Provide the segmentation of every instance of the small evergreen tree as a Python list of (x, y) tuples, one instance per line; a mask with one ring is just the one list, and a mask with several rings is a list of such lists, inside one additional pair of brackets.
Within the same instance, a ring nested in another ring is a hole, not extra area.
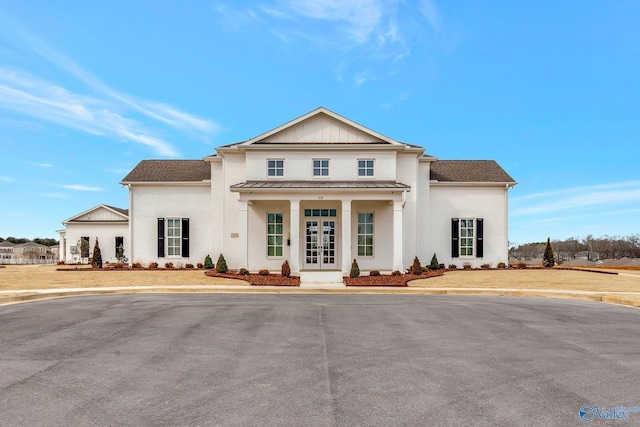
[(543, 256), (543, 266), (547, 268), (552, 268), (555, 264), (555, 260), (553, 250), (551, 246), (550, 239), (548, 237), (547, 241)]
[(102, 268), (103, 264), (102, 260), (101, 251), (99, 245), (98, 239), (96, 236), (96, 239), (93, 251), (93, 255), (92, 259), (91, 264), (93, 268)]
[(204, 264), (204, 268), (207, 269), (212, 269), (214, 268), (214, 264), (209, 254), (205, 257)]
[(350, 272), (350, 276), (351, 278), (355, 278), (360, 276), (360, 270), (356, 260), (354, 259), (351, 266)]
[(281, 268), (281, 275), (284, 277), (290, 277), (291, 273), (290, 266), (287, 260), (285, 260)]
[(432, 270), (436, 270), (440, 268), (440, 266), (439, 262), (435, 253), (434, 253), (430, 263), (429, 268)]
[(412, 266), (411, 265), (410, 273), (414, 275), (421, 275), (422, 273), (422, 267), (419, 260), (417, 256), (415, 256)]
[(223, 254), (220, 254), (216, 264), (216, 272), (221, 273), (226, 273), (228, 270), (227, 264)]

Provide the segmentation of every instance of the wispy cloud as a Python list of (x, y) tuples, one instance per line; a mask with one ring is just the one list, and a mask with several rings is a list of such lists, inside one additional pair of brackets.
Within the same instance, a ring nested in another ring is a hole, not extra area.
[(52, 168), (53, 166), (53, 164), (47, 163), (43, 163), (29, 162), (31, 165), (44, 168)]
[(64, 184), (60, 184), (59, 187), (71, 190), (78, 191), (93, 192), (97, 192), (104, 191), (104, 189), (99, 187), (93, 187), (80, 184), (70, 184), (68, 185)]
[(158, 136), (146, 126), (142, 120), (152, 120), (155, 128), (160, 124), (200, 139), (209, 139), (220, 127), (214, 122), (186, 113), (166, 104), (153, 101), (140, 100), (111, 88), (72, 60), (49, 46), (44, 42), (16, 25), (11, 23), (13, 32), (18, 35), (25, 46), (46, 61), (69, 74), (89, 87), (93, 93), (83, 94), (75, 92), (59, 84), (44, 80), (14, 68), (0, 66), (0, 107), (8, 110), (93, 134), (130, 141), (149, 146), (160, 155), (174, 157), (178, 155), (177, 151), (168, 141)]
[(15, 180), (9, 177), (5, 176), (0, 176), (0, 182), (6, 183), (10, 183), (15, 182)]
[(515, 217), (520, 216), (542, 215), (557, 212), (573, 212), (588, 209), (610, 209), (614, 207), (630, 203), (640, 204), (640, 181), (628, 181), (615, 183), (559, 189), (547, 192), (543, 192), (517, 197), (511, 199), (511, 215)]
[[(296, 42), (311, 44), (320, 54), (325, 54), (337, 81), (352, 81), (356, 86), (371, 80), (381, 80), (388, 76), (386, 66), (391, 63), (398, 63), (409, 56), (413, 45), (434, 32), (439, 32), (443, 27), (441, 14), (433, 0), (422, 0), (418, 2), (403, 2), (379, 0), (270, 0), (253, 9), (216, 3), (214, 8), (228, 28), (237, 31), (253, 29), (257, 26), (264, 26), (276, 39), (289, 46)], [(363, 65), (371, 68), (364, 80), (362, 71)]]

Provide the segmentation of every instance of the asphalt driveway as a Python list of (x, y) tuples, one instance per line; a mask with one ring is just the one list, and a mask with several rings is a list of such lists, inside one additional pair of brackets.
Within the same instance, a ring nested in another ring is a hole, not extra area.
[[(297, 426), (486, 425), (585, 425), (578, 412), (583, 405), (604, 409), (620, 406), (640, 406), (640, 310), (599, 303), (536, 298), (394, 295), (272, 295), (172, 294), (168, 295), (119, 295), (76, 297), (0, 307), (0, 425), (111, 425), (239, 425)], [(640, 413), (628, 413), (627, 425), (640, 424)], [(606, 423), (596, 417), (590, 425)]]

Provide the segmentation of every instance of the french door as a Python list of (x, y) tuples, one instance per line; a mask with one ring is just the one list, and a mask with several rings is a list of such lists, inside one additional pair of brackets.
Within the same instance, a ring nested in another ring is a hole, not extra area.
[(336, 227), (335, 218), (307, 217), (305, 220), (305, 250), (304, 263), (306, 269), (329, 270), (337, 270), (336, 237), (335, 231)]

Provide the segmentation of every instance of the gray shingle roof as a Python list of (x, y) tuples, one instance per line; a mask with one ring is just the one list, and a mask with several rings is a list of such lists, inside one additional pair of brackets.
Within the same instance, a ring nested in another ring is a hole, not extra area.
[(442, 182), (478, 182), (515, 183), (515, 180), (493, 160), (439, 160), (431, 163), (430, 172), (430, 179)]
[(118, 212), (124, 215), (128, 216), (128, 209), (125, 209), (112, 206), (108, 205), (103, 205)]
[(125, 183), (130, 182), (197, 182), (211, 179), (211, 168), (208, 162), (201, 160), (143, 160), (121, 181)]
[(411, 186), (393, 181), (248, 181), (232, 185), (231, 189), (306, 189), (328, 189), (332, 188), (339, 189), (409, 189)]

